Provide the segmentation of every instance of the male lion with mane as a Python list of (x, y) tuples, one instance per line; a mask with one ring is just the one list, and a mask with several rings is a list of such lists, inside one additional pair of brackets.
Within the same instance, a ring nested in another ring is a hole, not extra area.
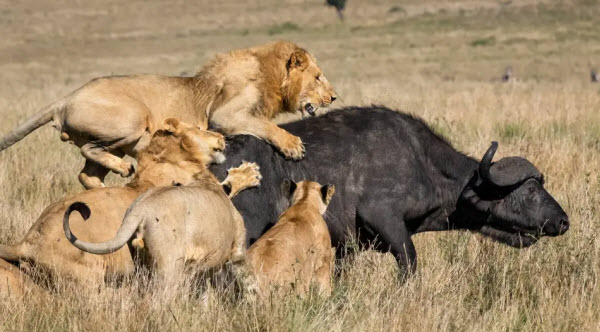
[(198, 125), (202, 129), (207, 129), (209, 123), (230, 135), (249, 134), (265, 140), (279, 149), (288, 158), (298, 160), (304, 156), (304, 148), (301, 139), (280, 128), (271, 121), (278, 114), (285, 113), (306, 112), (314, 116), (318, 107), (327, 106), (335, 99), (334, 92), (312, 55), (292, 42), (279, 41), (252, 48), (237, 50), (218, 55), (193, 77), (172, 77), (152, 75), (116, 76), (97, 78), (65, 97), (47, 106), (0, 140), (0, 151), (11, 146), (39, 127), (49, 122), (61, 132), (60, 139), (71, 142), (78, 146), (87, 161), (79, 176), (80, 182), (88, 189), (104, 186), (104, 178), (109, 170), (126, 177), (135, 172), (132, 164), (121, 159), (125, 155), (136, 157), (147, 145), (153, 133), (160, 128), (162, 119), (173, 116), (185, 122)]

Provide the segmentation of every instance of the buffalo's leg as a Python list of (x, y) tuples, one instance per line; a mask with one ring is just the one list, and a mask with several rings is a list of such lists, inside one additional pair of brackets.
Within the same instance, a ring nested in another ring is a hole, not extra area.
[(226, 133), (234, 135), (245, 134), (256, 136), (268, 142), (276, 147), (288, 158), (296, 160), (304, 158), (304, 147), (300, 138), (291, 134), (285, 130), (279, 127), (266, 118), (260, 118), (251, 114), (249, 107), (253, 107), (258, 101), (259, 93), (255, 87), (248, 87), (241, 92), (227, 103), (212, 112), (211, 122), (223, 129)]
[(85, 158), (94, 162), (124, 177), (130, 176), (134, 171), (133, 165), (130, 163), (125, 161), (120, 157), (112, 153), (115, 151), (109, 151), (104, 147), (100, 146), (95, 143), (86, 143), (81, 148), (81, 153)]
[(388, 248), (396, 260), (401, 271), (401, 275), (403, 279), (416, 272), (417, 262), (416, 250), (412, 241), (410, 232), (408, 230), (404, 221), (398, 218), (400, 214), (384, 208), (382, 205), (376, 212), (371, 211), (367, 212), (358, 212), (360, 216), (368, 227), (374, 232), (381, 244), (380, 248)]
[(404, 222), (399, 222), (395, 225), (384, 228), (383, 233), (388, 232), (389, 236), (380, 235), (383, 240), (390, 246), (390, 251), (394, 256), (401, 270), (402, 277), (404, 278), (410, 274), (414, 274), (416, 272), (417, 260), (416, 250), (410, 234), (407, 229)]
[(84, 167), (79, 175), (79, 181), (86, 189), (90, 189), (104, 187), (104, 177), (108, 174), (109, 170), (101, 165), (89, 159), (86, 159)]

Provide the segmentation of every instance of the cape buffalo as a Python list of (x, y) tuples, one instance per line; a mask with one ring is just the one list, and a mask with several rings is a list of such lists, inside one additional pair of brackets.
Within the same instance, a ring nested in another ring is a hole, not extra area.
[(250, 136), (233, 137), (228, 143), (226, 163), (211, 168), (219, 178), (224, 178), (227, 169), (244, 161), (257, 162), (260, 166), (263, 177), (261, 187), (241, 192), (233, 201), (245, 221), (249, 245), (270, 228), (288, 204), (288, 195), (281, 186), (284, 180), (302, 181), (306, 179), (335, 185), (337, 193), (330, 203), (326, 218), (333, 246), (339, 249), (353, 236), (362, 244), (373, 244), (376, 250), (392, 252), (403, 271), (415, 272), (416, 266), (416, 252), (410, 236), (420, 232), (465, 229), (482, 233), (510, 246), (522, 248), (532, 245), (543, 235), (558, 236), (569, 229), (568, 215), (544, 188), (543, 176), (532, 163), (521, 157), (508, 157), (491, 163), (498, 144), (494, 141), (480, 162), (457, 151), (445, 140), (433, 132), (421, 119), (382, 107), (351, 107), (330, 112), (324, 116), (311, 118), (283, 125), (284, 129), (302, 138), (306, 148), (306, 157), (300, 161), (288, 161), (265, 142)]

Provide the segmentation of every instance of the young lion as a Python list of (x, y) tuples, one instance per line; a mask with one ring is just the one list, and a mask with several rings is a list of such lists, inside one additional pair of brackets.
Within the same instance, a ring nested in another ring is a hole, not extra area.
[(299, 294), (306, 294), (312, 283), (316, 283), (321, 293), (328, 296), (332, 290), (330, 282), (332, 258), (331, 241), (327, 226), (322, 216), (325, 212), (335, 190), (333, 185), (322, 186), (316, 182), (308, 181), (301, 181), (297, 185), (293, 182), (286, 182), (292, 195), (292, 206), (280, 216), (279, 221), (253, 244), (248, 251), (248, 264), (257, 283), (259, 294), (263, 295), (269, 294), (269, 286), (274, 285), (287, 289), (292, 288)]
[(146, 264), (155, 272), (158, 278), (164, 282), (171, 283), (186, 270), (195, 273), (221, 268), (226, 262), (239, 263), (245, 259), (246, 249), (246, 234), (242, 217), (224, 192), (218, 180), (209, 170), (197, 175), (196, 181), (186, 186), (164, 187), (152, 189), (140, 196), (129, 208), (117, 233), (112, 239), (99, 243), (91, 243), (80, 240), (72, 234), (69, 224), (69, 216), (73, 210), (78, 210), (85, 220), (92, 214), (86, 203), (75, 202), (65, 211), (63, 223), (66, 237), (74, 246), (83, 251), (99, 255), (112, 253), (120, 249), (133, 238), (132, 243), (137, 248), (146, 250), (143, 256), (147, 258)]
[(114, 76), (95, 79), (69, 95), (47, 106), (0, 140), (0, 152), (14, 144), (37, 128), (49, 122), (60, 131), (62, 140), (72, 142), (80, 148), (87, 161), (79, 176), (80, 182), (88, 189), (103, 186), (104, 177), (110, 170), (125, 177), (131, 175), (134, 170), (131, 164), (121, 159), (125, 154), (135, 157), (147, 146), (150, 136), (161, 127), (160, 121), (166, 117), (176, 117), (185, 122), (197, 125), (206, 130), (209, 123), (232, 135), (249, 134), (265, 140), (274, 145), (288, 158), (301, 159), (305, 153), (301, 139), (280, 128), (271, 121), (277, 114), (289, 112), (307, 112), (313, 116), (318, 106), (328, 106), (335, 98), (333, 90), (311, 54), (291, 42), (279, 41), (252, 48), (232, 51), (218, 56), (207, 64), (195, 77), (168, 77), (152, 75), (124, 76)]
[[(196, 175), (206, 172), (207, 164), (223, 160), (224, 138), (221, 134), (201, 130), (194, 126), (170, 118), (164, 120), (163, 129), (154, 134), (148, 147), (139, 155), (139, 170), (132, 181), (126, 187), (113, 187), (99, 188), (83, 192), (57, 202), (46, 208), (21, 242), (13, 245), (0, 245), (0, 258), (13, 262), (27, 261), (44, 270), (51, 276), (64, 277), (85, 283), (100, 281), (105, 277), (120, 277), (130, 274), (134, 267), (130, 252), (126, 249), (120, 250), (111, 255), (103, 256), (91, 255), (76, 249), (65, 239), (62, 227), (62, 219), (67, 208), (74, 202), (86, 202), (95, 212), (94, 216), (86, 221), (80, 218), (72, 218), (71, 226), (82, 239), (90, 241), (103, 241), (110, 237), (119, 227), (120, 221), (133, 201), (143, 192), (155, 187), (189, 183), (195, 180)], [(225, 179), (224, 183), (239, 190), (245, 188), (233, 179)], [(245, 165), (246, 173), (257, 173), (256, 165)]]

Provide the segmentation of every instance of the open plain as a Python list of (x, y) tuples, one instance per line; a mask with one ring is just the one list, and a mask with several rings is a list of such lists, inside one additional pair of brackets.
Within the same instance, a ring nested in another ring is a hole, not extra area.
[[(418, 273), (403, 284), (392, 256), (369, 252), (338, 262), (338, 273), (330, 299), (288, 297), (284, 300), (259, 303), (237, 296), (232, 290), (209, 288), (199, 294), (189, 287), (171, 293), (136, 284), (118, 288), (100, 286), (74, 290), (68, 282), (54, 284), (51, 297), (28, 296), (21, 300), (0, 302), (0, 330), (171, 331), (183, 330), (222, 331), (595, 331), (600, 329), (600, 85), (590, 81), (590, 68), (600, 69), (600, 4), (589, 0), (549, 1), (434, 0), (372, 1), (348, 0), (343, 24), (323, 0), (198, 1), (170, 0), (130, 1), (104, 0), (0, 1), (0, 136), (43, 107), (94, 78), (114, 74), (154, 73), (168, 75), (191, 75), (216, 53), (279, 39), (293, 40), (313, 53), (340, 97), (332, 106), (380, 104), (418, 115), (462, 151), (479, 159), (493, 139), (501, 144), (496, 159), (516, 154), (530, 159), (545, 175), (547, 188), (570, 216), (571, 230), (562, 237), (543, 239), (529, 249), (517, 250), (467, 232), (426, 233), (414, 236), (419, 256)], [(84, 190), (75, 177), (85, 162), (75, 147), (61, 142), (55, 130), (47, 125), (0, 154), (0, 241), (7, 244), (20, 240), (45, 207), (67, 195)], [(513, 78), (507, 83), (500, 80), (506, 67), (512, 67)], [(120, 185), (127, 181), (111, 173), (107, 184)]]

